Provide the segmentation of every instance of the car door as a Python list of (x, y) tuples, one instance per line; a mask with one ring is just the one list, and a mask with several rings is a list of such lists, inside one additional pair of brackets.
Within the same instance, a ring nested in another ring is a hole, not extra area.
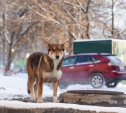
[(82, 82), (80, 81), (84, 82), (82, 81), (88, 81), (89, 80), (89, 76), (91, 71), (94, 66), (94, 64), (92, 56), (85, 56), (81, 55), (83, 56), (78, 56), (77, 59), (75, 67), (74, 65), (74, 70), (77, 70), (76, 75), (76, 80)]
[(70, 82), (76, 81), (77, 80), (73, 77), (76, 75), (76, 71), (78, 71), (74, 69), (74, 65), (75, 67), (77, 57), (75, 56), (71, 56), (73, 57), (69, 57), (65, 59), (64, 58), (63, 66), (62, 71), (63, 69), (63, 74), (61, 78), (61, 81)]

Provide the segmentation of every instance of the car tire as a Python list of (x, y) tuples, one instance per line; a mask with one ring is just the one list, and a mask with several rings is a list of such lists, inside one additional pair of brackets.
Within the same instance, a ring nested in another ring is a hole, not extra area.
[(102, 73), (96, 72), (98, 73), (94, 73), (91, 75), (90, 82), (91, 86), (94, 88), (100, 88), (104, 85), (105, 79), (104, 81), (104, 77)]
[(107, 82), (106, 85), (108, 88), (115, 88), (118, 84), (120, 82)]

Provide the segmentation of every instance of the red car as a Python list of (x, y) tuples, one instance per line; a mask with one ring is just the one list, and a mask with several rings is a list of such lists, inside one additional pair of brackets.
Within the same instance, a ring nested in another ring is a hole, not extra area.
[(108, 87), (112, 88), (116, 87), (118, 83), (122, 80), (126, 80), (126, 69), (123, 61), (120, 60), (116, 55), (108, 54), (98, 54), (93, 53), (89, 54), (81, 54), (70, 56), (64, 59), (63, 66), (63, 74), (61, 78), (59, 86), (62, 87), (60, 88), (66, 87), (70, 84), (77, 83), (83, 84), (84, 83), (88, 83), (94, 88), (99, 88), (103, 86), (104, 84)]

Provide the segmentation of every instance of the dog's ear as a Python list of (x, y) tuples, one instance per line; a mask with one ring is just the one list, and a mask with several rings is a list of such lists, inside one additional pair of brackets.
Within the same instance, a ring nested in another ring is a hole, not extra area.
[(63, 44), (63, 48), (66, 49), (69, 45), (69, 41), (67, 41)]
[(49, 48), (49, 44), (45, 41), (43, 42), (46, 48), (48, 49)]

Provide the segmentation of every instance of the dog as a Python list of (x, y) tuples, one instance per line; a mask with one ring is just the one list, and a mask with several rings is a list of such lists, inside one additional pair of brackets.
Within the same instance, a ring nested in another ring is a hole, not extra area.
[(36, 101), (36, 98), (38, 103), (39, 103), (43, 102), (42, 97), (43, 87), (43, 83), (49, 83), (53, 82), (53, 102), (59, 102), (59, 100), (57, 98), (57, 90), (59, 81), (62, 75), (62, 65), (65, 54), (64, 51), (68, 46), (69, 45), (69, 41), (67, 41), (63, 44), (50, 44), (45, 41), (44, 40), (44, 44), (47, 50), (47, 53), (44, 54), (40, 52), (37, 52), (30, 55), (27, 60), (26, 68), (28, 75), (27, 90), (30, 95), (30, 100), (32, 101)]

